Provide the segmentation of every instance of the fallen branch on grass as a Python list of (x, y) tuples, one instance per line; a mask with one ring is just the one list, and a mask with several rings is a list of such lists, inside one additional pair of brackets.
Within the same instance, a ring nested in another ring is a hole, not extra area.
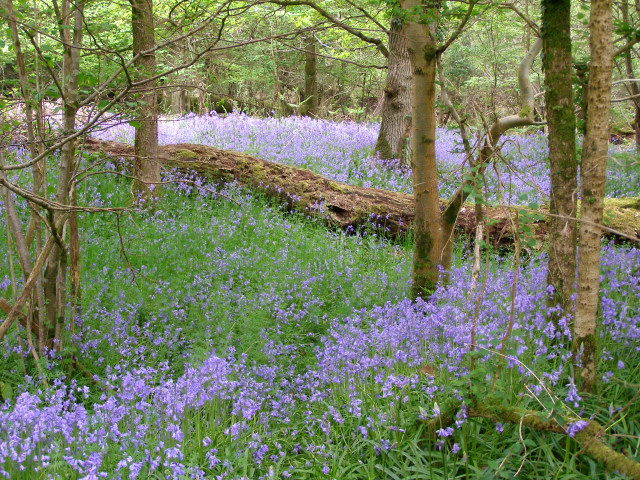
[[(10, 303), (0, 297), (0, 311), (4, 312), (5, 314), (9, 315), (13, 307)], [(25, 314), (19, 313), (17, 319), (19, 322), (25, 329), (28, 328), (29, 322)], [(33, 334), (37, 337), (39, 336), (39, 331), (37, 323), (32, 321), (31, 324), (31, 330)]]
[[(561, 418), (556, 414), (552, 416), (545, 416), (543, 412), (531, 410), (523, 410), (516, 407), (502, 405), (498, 403), (492, 402), (488, 403), (479, 403), (466, 409), (466, 418), (483, 418), (498, 423), (510, 423), (527, 427), (538, 431), (569, 435), (567, 425), (583, 422), (585, 426), (572, 434), (584, 453), (605, 465), (607, 469), (619, 472), (635, 480), (640, 480), (640, 463), (616, 451), (604, 442), (601, 437), (606, 429), (595, 420)], [(438, 417), (425, 421), (425, 435), (429, 438), (435, 438), (436, 429), (444, 428), (453, 425), (456, 418), (450, 406)]]
[[(600, 438), (605, 429), (597, 422), (593, 420), (579, 419), (586, 423), (586, 427), (576, 433), (574, 438), (581, 446), (584, 452), (605, 465), (608, 469), (620, 472), (635, 480), (640, 480), (640, 463), (614, 450)], [(539, 412), (521, 410), (515, 407), (505, 406), (497, 404), (488, 404), (470, 408), (466, 414), (470, 417), (478, 417), (505, 423), (521, 424), (535, 430), (567, 434), (566, 428), (561, 425), (555, 417), (546, 418)], [(570, 422), (575, 424), (576, 420)]]

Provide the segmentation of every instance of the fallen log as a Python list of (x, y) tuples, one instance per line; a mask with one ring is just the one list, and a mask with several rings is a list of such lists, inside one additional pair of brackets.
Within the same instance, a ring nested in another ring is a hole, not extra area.
[[(288, 206), (321, 219), (331, 226), (343, 229), (375, 229), (392, 238), (404, 235), (411, 227), (414, 215), (413, 195), (379, 189), (359, 187), (331, 180), (308, 170), (270, 162), (245, 154), (197, 144), (174, 144), (159, 147), (159, 155), (165, 166), (186, 174), (191, 172), (210, 181), (235, 181), (244, 186), (261, 192), (279, 202), (286, 202)], [(604, 235), (615, 240), (636, 241), (640, 238), (640, 198), (606, 199), (605, 204), (605, 225), (618, 232), (606, 231)], [(513, 243), (513, 234), (507, 207), (486, 207), (485, 211), (491, 243), (497, 246)], [(131, 145), (88, 138), (84, 146), (91, 152), (101, 152), (113, 158), (120, 158), (126, 161), (135, 154)], [(458, 216), (456, 232), (473, 238), (475, 234), (475, 214), (473, 205), (464, 205)], [(547, 231), (544, 219), (529, 224), (531, 244), (541, 246)], [(547, 215), (542, 208), (539, 213)]]

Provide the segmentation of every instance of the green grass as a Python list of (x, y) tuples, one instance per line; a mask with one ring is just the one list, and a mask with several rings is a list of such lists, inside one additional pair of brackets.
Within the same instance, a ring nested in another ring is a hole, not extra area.
[[(213, 348), (221, 352), (231, 347), (248, 355), (250, 360), (265, 361), (261, 351), (267, 339), (287, 345), (296, 344), (301, 350), (310, 348), (325, 331), (325, 318), (334, 318), (350, 314), (355, 309), (368, 308), (401, 298), (407, 293), (411, 258), (410, 245), (393, 245), (371, 235), (352, 236), (330, 231), (316, 221), (299, 214), (290, 214), (259, 197), (255, 198), (238, 189), (229, 189), (229, 193), (240, 205), (227, 200), (185, 196), (168, 191), (154, 212), (121, 216), (119, 232), (115, 217), (109, 215), (87, 216), (84, 222), (83, 254), (85, 311), (99, 307), (113, 309), (125, 297), (127, 304), (134, 305), (141, 324), (151, 318), (179, 312), (184, 337), (189, 339), (189, 359), (199, 359)], [(109, 195), (112, 184), (108, 181), (101, 196)], [(201, 299), (205, 289), (208, 297)]]
[[(411, 265), (411, 240), (396, 246), (371, 235), (355, 236), (329, 231), (316, 221), (286, 211), (243, 190), (230, 187), (224, 191), (236, 201), (167, 192), (155, 211), (121, 215), (119, 227), (114, 215), (93, 215), (82, 218), (83, 316), (82, 336), (76, 339), (76, 349), (84, 365), (104, 379), (113, 368), (157, 368), (164, 364), (174, 377), (183, 373), (186, 365), (200, 361), (212, 351), (246, 357), (246, 364), (281, 366), (301, 374), (314, 363), (313, 351), (332, 320), (406, 297)], [(383, 397), (374, 382), (357, 386), (362, 416), (349, 413), (350, 389), (348, 384), (335, 385), (324, 402), (295, 412), (288, 424), (272, 431), (253, 419), (235, 440), (224, 432), (242, 419), (229, 413), (230, 404), (220, 400), (190, 410), (179, 420), (184, 440), (179, 444), (188, 465), (209, 466), (204, 439), (209, 437), (218, 450), (218, 457), (233, 464), (235, 478), (284, 478), (283, 473), (295, 468), (292, 479), (491, 479), (496, 478), (617, 479), (621, 476), (607, 471), (580, 452), (580, 445), (563, 435), (539, 433), (508, 424), (500, 435), (491, 421), (475, 419), (467, 422), (440, 445), (424, 436), (424, 425), (418, 419), (421, 409), (433, 410), (433, 399), (420, 388), (431, 384), (422, 376), (416, 387), (399, 389), (392, 396)], [(634, 397), (640, 373), (638, 353), (607, 340), (601, 345), (612, 352), (625, 351), (622, 381), (611, 381), (595, 396), (587, 398), (585, 409), (607, 424), (609, 405), (624, 406)], [(640, 401), (630, 405), (615, 423), (616, 437), (607, 437), (617, 447), (624, 445), (634, 456), (640, 451)], [(122, 205), (127, 202), (127, 184), (105, 178), (79, 192), (84, 200), (102, 198)], [(15, 471), (15, 478), (79, 478), (58, 453), (45, 473)], [(268, 460), (258, 469), (247, 447), (255, 434), (270, 448), (270, 453), (287, 452), (285, 457)], [(508, 371), (500, 380), (501, 393), (512, 403), (520, 402), (523, 378)], [(16, 355), (7, 355), (2, 378), (13, 382), (17, 392), (22, 381), (21, 366)], [(306, 421), (325, 414), (332, 405), (344, 421), (332, 421), (329, 434)], [(365, 436), (355, 434), (368, 417), (376, 419), (383, 415), (393, 416), (395, 429), (375, 424)], [(445, 401), (460, 384), (443, 374), (435, 380)], [(116, 441), (102, 468), (114, 472), (123, 456)], [(491, 257), (490, 272), (509, 272), (509, 259)], [(462, 242), (456, 247), (456, 266), (469, 262)], [(104, 392), (94, 387), (85, 405), (90, 409)], [(48, 374), (52, 378), (68, 374), (64, 366), (54, 364)], [(400, 365), (392, 372), (398, 375), (413, 375), (416, 368)], [(168, 478), (167, 472), (149, 474), (143, 469), (138, 478)], [(226, 470), (221, 464), (209, 468), (210, 479)], [(158, 445), (158, 438), (149, 433), (145, 439), (151, 448)], [(0, 281), (7, 270), (7, 259), (0, 259)], [(310, 451), (309, 444), (326, 444), (326, 451)], [(0, 246), (6, 243), (4, 223), (0, 227)], [(380, 444), (391, 440), (395, 446), (384, 452)], [(163, 449), (178, 444), (165, 437)], [(453, 442), (460, 446), (459, 453), (452, 453)], [(533, 361), (531, 350), (521, 358)], [(306, 448), (293, 455), (299, 443)], [(528, 264), (535, 266), (540, 259), (532, 258)], [(71, 376), (85, 382), (75, 371)], [(234, 371), (229, 380), (239, 380)], [(556, 366), (552, 360), (541, 365)], [(27, 368), (34, 371), (27, 356)]]

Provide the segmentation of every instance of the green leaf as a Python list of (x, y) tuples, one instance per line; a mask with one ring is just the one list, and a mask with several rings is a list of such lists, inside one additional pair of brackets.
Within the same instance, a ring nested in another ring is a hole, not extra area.
[(141, 124), (140, 122), (135, 120), (132, 120), (128, 122), (128, 124), (137, 129), (138, 128), (142, 125)]
[(78, 83), (81, 85), (87, 85), (94, 86), (98, 84), (98, 78), (94, 75), (90, 73), (82, 72), (78, 74)]
[(4, 401), (12, 400), (13, 396), (13, 392), (12, 388), (9, 384), (4, 382), (0, 382), (0, 396)]

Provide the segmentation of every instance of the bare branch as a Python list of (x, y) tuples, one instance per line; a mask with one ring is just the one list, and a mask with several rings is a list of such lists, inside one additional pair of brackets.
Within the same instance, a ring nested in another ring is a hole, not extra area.
[(307, 6), (315, 10), (315, 11), (338, 27), (350, 33), (365, 42), (370, 43), (375, 45), (383, 56), (388, 57), (389, 53), (383, 41), (379, 39), (365, 35), (359, 30), (346, 24), (332, 14), (328, 12), (311, 0), (260, 0), (261, 3), (271, 3), (282, 6)]

